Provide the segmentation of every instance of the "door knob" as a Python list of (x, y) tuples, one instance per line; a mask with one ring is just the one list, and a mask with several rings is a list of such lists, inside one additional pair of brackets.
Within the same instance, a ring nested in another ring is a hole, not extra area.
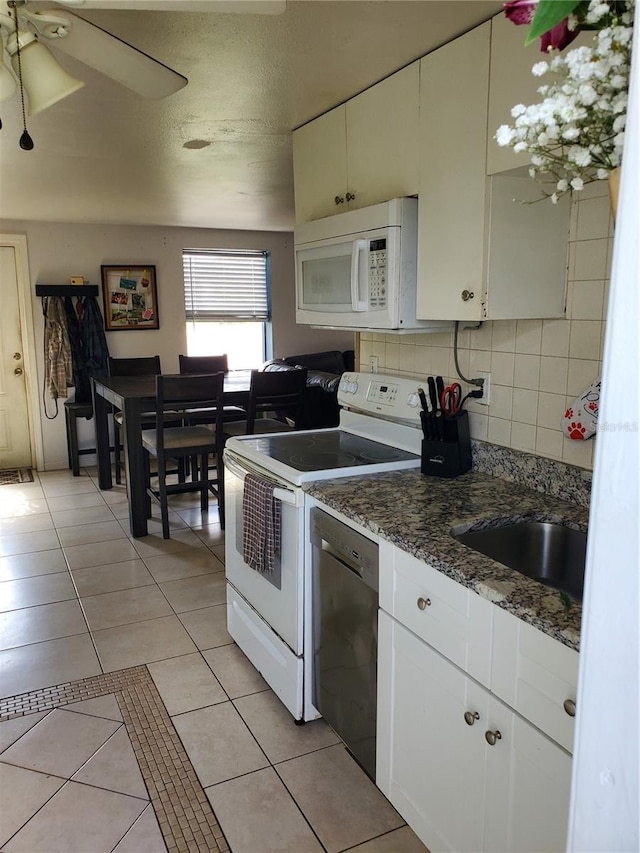
[(14, 374), (17, 375), (22, 375), (23, 373), (23, 369), (20, 367), (16, 367), (14, 371)]
[(16, 351), (13, 355), (14, 360), (19, 360), (22, 358), (21, 353), (17, 352)]
[(467, 710), (464, 714), (464, 719), (467, 725), (472, 726), (474, 725), (475, 721), (479, 719), (479, 715), (477, 711), (472, 712)]
[(566, 713), (571, 717), (575, 717), (576, 713), (576, 705), (575, 701), (570, 699), (566, 699), (563, 704), (563, 707)]
[(355, 200), (356, 197), (355, 194), (353, 194), (349, 192), (347, 192), (346, 195), (346, 201), (349, 202)]
[(417, 605), (420, 610), (425, 610), (426, 608), (427, 607), (431, 605), (431, 602), (429, 598), (418, 597), (417, 601)]
[(464, 302), (469, 301), (469, 300), (474, 298), (475, 293), (470, 291), (466, 289), (461, 292), (461, 297)]
[(494, 731), (487, 731), (485, 734), (485, 738), (489, 745), (493, 746), (502, 736), (499, 730)]
[(344, 203), (344, 197), (341, 197), (336, 195), (334, 199), (335, 204), (338, 205)]

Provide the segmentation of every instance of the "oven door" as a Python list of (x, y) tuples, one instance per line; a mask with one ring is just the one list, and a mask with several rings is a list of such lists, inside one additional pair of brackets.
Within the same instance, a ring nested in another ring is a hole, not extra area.
[[(304, 494), (301, 489), (281, 482), (266, 470), (259, 470), (226, 450), (225, 455), (225, 572), (228, 581), (297, 656), (301, 656), (303, 649), (303, 558)], [(244, 479), (247, 473), (255, 473), (279, 483), (274, 494), (281, 503), (281, 542), (279, 571), (270, 576), (251, 569), (243, 560), (243, 518), (242, 511)]]

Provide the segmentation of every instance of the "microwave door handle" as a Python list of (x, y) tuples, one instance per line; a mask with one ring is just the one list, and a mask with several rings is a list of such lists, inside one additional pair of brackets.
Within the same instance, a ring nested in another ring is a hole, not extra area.
[[(300, 490), (290, 490), (278, 486), (274, 490), (274, 498), (282, 502), (295, 507), (302, 507), (303, 500), (303, 496)], [(242, 467), (234, 461), (227, 455), (225, 458), (225, 465), (229, 471), (240, 479), (244, 480), (245, 475), (250, 472)]]
[(351, 267), (351, 294), (352, 310), (355, 312), (363, 312), (368, 310), (368, 286), (366, 289), (365, 300), (360, 299), (360, 289), (359, 285), (360, 273), (360, 259), (361, 253), (366, 252), (368, 248), (368, 240), (359, 239), (354, 241), (352, 248)]

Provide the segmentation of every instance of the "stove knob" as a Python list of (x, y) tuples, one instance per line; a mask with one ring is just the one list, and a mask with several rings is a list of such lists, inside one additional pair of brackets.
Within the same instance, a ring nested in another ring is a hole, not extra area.
[(340, 389), (343, 393), (350, 394), (355, 394), (358, 387), (357, 382), (347, 379), (343, 379), (340, 384)]
[(407, 403), (410, 407), (415, 408), (419, 405), (420, 401), (418, 395), (414, 393), (408, 395)]

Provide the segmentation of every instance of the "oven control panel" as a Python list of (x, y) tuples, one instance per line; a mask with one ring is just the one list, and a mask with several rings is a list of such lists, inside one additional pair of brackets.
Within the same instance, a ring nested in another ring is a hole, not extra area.
[(418, 424), (420, 423), (420, 400), (418, 392), (420, 385), (419, 380), (386, 375), (356, 372), (343, 373), (338, 390), (338, 401), (341, 406), (350, 410), (379, 415), (386, 418)]

